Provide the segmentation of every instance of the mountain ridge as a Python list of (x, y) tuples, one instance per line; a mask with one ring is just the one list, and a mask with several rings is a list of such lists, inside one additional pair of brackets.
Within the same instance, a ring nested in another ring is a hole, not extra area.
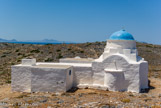
[(38, 40), (31, 40), (23, 41), (19, 41), (15, 39), (9, 40), (0, 38), (0, 42), (4, 42), (15, 43), (24, 43), (22, 42), (27, 43), (50, 43), (48, 44), (53, 43), (74, 43), (76, 42), (64, 41), (60, 41), (52, 39), (48, 39)]

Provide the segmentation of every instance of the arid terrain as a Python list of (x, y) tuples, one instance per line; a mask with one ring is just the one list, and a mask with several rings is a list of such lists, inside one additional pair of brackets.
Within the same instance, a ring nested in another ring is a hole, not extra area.
[(143, 93), (120, 92), (114, 92), (98, 90), (90, 89), (80, 89), (74, 88), (70, 91), (66, 93), (57, 94), (51, 93), (27, 93), (11, 92), (11, 88), (10, 84), (7, 84), (1, 85), (0, 90), (0, 106), (4, 108), (8, 107), (13, 108), (20, 108), (18, 107), (25, 108), (116, 108), (123, 108), (121, 107), (130, 108), (160, 108), (161, 106), (161, 79), (155, 78), (150, 78), (151, 84), (150, 89), (145, 91), (143, 91)]
[(105, 42), (97, 42), (93, 43), (71, 44), (64, 44), (50, 45), (52, 44), (44, 45), (38, 45), (22, 44), (0, 43), (0, 108), (8, 108), (6, 107), (15, 108), (20, 108), (18, 107), (25, 108), (58, 108), (56, 107), (65, 108), (100, 108), (107, 108), (111, 107), (112, 108), (116, 107), (120, 108), (125, 107), (129, 108), (133, 108), (137, 107), (138, 108), (142, 107), (149, 108), (147, 107), (157, 108), (161, 107), (161, 45), (155, 45), (143, 43), (137, 43), (137, 47), (138, 49), (139, 55), (149, 62), (149, 89), (142, 91), (142, 93), (118, 92), (103, 91), (99, 90), (89, 89), (82, 89), (72, 88), (69, 92), (65, 93), (58, 94), (50, 93), (27, 93), (11, 92), (11, 77), (10, 75), (11, 71), (10, 67), (15, 64), (19, 64), (22, 58), (36, 58), (40, 62), (57, 62), (60, 58), (80, 56), (80, 57), (84, 58), (88, 57), (93, 58), (98, 58), (102, 53), (106, 44)]

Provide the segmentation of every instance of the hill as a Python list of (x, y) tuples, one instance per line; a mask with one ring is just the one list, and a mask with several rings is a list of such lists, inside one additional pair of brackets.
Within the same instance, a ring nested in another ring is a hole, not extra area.
[[(79, 56), (83, 58), (89, 57), (90, 58), (98, 58), (103, 52), (104, 48), (106, 44), (105, 42), (95, 42), (93, 43), (71, 44), (58, 44), (54, 45), (50, 44), (46, 45), (42, 45), (22, 44), (4, 43), (0, 43), (0, 75), (1, 83), (8, 82), (10, 82), (10, 69), (11, 65), (18, 64), (21, 62), (21, 59), (29, 57), (32, 58), (36, 58), (38, 62), (58, 62), (59, 59), (62, 58)], [(139, 54), (139, 55), (149, 62), (149, 75), (152, 76), (161, 78), (161, 45), (155, 45), (144, 43), (138, 43), (137, 41), (137, 46)]]
[(130, 108), (131, 106), (136, 107), (152, 107), (159, 108), (161, 105), (161, 84), (160, 86), (161, 80), (161, 45), (155, 45), (144, 43), (137, 43), (137, 47), (138, 49), (139, 55), (149, 62), (149, 76), (150, 84), (149, 89), (142, 91), (143, 93), (140, 94), (127, 92), (118, 92), (104, 91), (91, 89), (85, 88), (87, 89), (80, 89), (74, 88), (66, 93), (61, 94), (47, 93), (29, 93), (11, 92), (11, 85), (7, 83), (11, 83), (10, 69), (11, 65), (19, 64), (22, 58), (36, 58), (38, 62), (57, 62), (60, 58), (80, 56), (80, 57), (84, 58), (88, 57), (93, 58), (98, 58), (102, 53), (106, 44), (105, 42), (96, 42), (92, 43), (72, 44), (57, 44), (53, 45), (53, 44), (44, 45), (22, 44), (4, 43), (0, 43), (0, 107), (13, 107), (17, 108), (21, 106), (22, 107), (33, 107), (37, 108), (41, 107), (43, 108), (52, 107), (50, 108), (64, 107), (68, 108), (75, 107), (92, 107), (105, 108), (118, 106), (119, 107), (125, 107)]

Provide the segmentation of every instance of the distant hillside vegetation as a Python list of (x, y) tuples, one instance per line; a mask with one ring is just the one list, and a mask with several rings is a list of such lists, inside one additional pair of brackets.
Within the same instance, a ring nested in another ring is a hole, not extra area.
[[(23, 58), (36, 58), (38, 62), (58, 62), (59, 59), (62, 58), (79, 56), (83, 58), (89, 57), (92, 58), (97, 58), (103, 53), (106, 43), (104, 42), (96, 42), (92, 43), (72, 44), (64, 44), (52, 45), (50, 44), (46, 45), (42, 45), (22, 44), (2, 43), (0, 43), (0, 84), (5, 83), (10, 83), (10, 69), (11, 65), (19, 64)], [(161, 45), (155, 45), (143, 43), (137, 43), (137, 47), (138, 49), (139, 55), (149, 62), (149, 76), (156, 77), (160, 77), (161, 79)]]

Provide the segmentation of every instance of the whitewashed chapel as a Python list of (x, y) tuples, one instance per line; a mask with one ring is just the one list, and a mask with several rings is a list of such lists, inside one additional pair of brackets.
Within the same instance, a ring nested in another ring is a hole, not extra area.
[(21, 64), (12, 66), (11, 79), (12, 77), (12, 91), (31, 92), (65, 92), (73, 87), (84, 88), (91, 88), (107, 90), (112, 91), (126, 91), (135, 92), (139, 93), (142, 89), (148, 88), (148, 63), (143, 58), (139, 57), (136, 46), (136, 42), (131, 34), (124, 30), (120, 30), (120, 31), (113, 33), (107, 41), (107, 43), (103, 53), (98, 59), (84, 58), (78, 58), (80, 57), (72, 58), (68, 58), (60, 59), (58, 63), (46, 63), (38, 62), (34, 59), (23, 59)]

